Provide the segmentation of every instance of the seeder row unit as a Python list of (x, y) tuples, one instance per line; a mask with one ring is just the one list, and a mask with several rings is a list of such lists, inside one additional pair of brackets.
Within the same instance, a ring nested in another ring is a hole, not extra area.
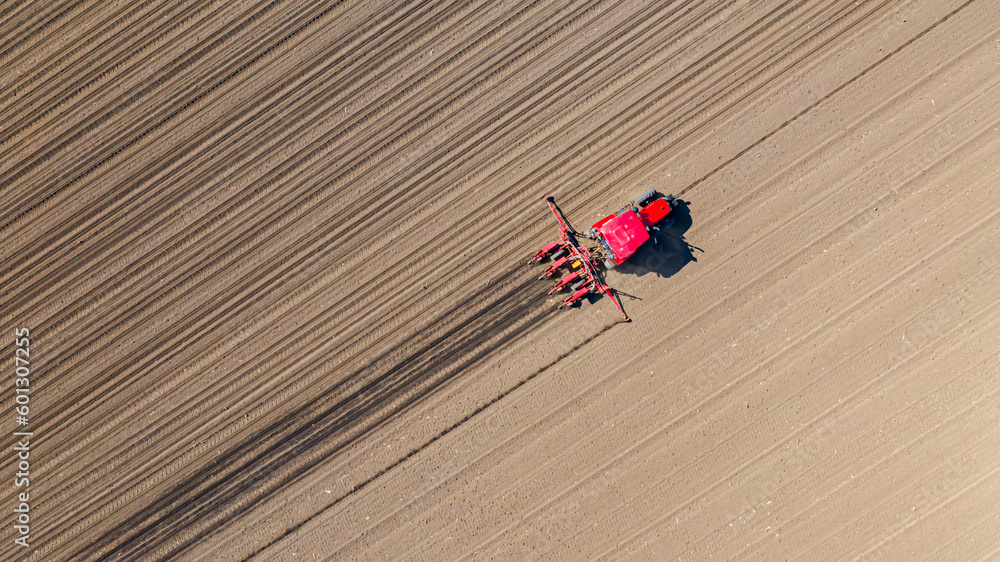
[(572, 305), (589, 294), (596, 293), (603, 293), (609, 298), (622, 315), (625, 321), (630, 321), (612, 289), (603, 282), (598, 269), (599, 258), (592, 255), (591, 250), (577, 241), (575, 234), (567, 225), (551, 197), (544, 198), (559, 223), (560, 239), (549, 243), (530, 258), (529, 263), (538, 263), (549, 257), (551, 262), (541, 274), (539, 279), (550, 277), (563, 268), (570, 270), (550, 289), (549, 295), (568, 289), (570, 295), (559, 303), (558, 308), (564, 308)]

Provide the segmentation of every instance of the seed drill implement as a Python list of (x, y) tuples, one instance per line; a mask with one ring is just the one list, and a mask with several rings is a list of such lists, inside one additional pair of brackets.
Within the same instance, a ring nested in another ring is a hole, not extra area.
[(668, 227), (673, 223), (673, 218), (668, 218), (675, 200), (674, 196), (660, 197), (654, 189), (638, 199), (599, 221), (585, 231), (582, 236), (599, 244), (591, 249), (577, 240), (577, 233), (568, 227), (560, 211), (555, 205), (552, 196), (544, 199), (559, 223), (560, 239), (549, 243), (530, 258), (528, 262), (534, 264), (546, 262), (547, 266), (539, 278), (550, 277), (561, 271), (565, 275), (550, 289), (549, 294), (568, 290), (570, 295), (559, 303), (559, 309), (571, 306), (587, 295), (601, 293), (607, 295), (626, 321), (630, 321), (613, 289), (604, 283), (600, 269), (611, 269), (624, 262), (636, 252), (640, 246), (650, 239), (650, 231)]

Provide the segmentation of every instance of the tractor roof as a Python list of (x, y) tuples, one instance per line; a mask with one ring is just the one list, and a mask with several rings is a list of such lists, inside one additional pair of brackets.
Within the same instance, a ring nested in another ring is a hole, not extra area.
[(638, 215), (631, 209), (603, 223), (600, 227), (600, 231), (615, 256), (616, 262), (620, 263), (633, 255), (638, 248), (650, 238), (648, 231)]

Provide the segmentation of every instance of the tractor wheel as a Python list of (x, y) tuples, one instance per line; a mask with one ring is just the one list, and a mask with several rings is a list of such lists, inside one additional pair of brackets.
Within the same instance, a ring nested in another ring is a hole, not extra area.
[(575, 293), (578, 289), (589, 282), (589, 280), (585, 279), (583, 279), (576, 283), (571, 286), (570, 291), (571, 293)]
[(554, 262), (564, 255), (566, 252), (566, 250), (559, 250), (550, 256), (550, 261)]
[(658, 194), (656, 190), (652, 189), (645, 193), (635, 200), (635, 204), (640, 207), (644, 207), (648, 203), (652, 201)]

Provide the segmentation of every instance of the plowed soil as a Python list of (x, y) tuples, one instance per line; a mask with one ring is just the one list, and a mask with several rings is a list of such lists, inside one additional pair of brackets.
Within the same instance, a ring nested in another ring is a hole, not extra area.
[[(15, 545), (15, 436), (3, 434), (1, 558), (37, 560), (590, 559), (806, 559), (971, 560), (1000, 558), (1000, 30), (999, 0), (431, 1), (14, 2), (0, 5), (0, 266), (4, 431), (30, 431), (30, 548)], [(525, 258), (556, 235), (556, 222), (541, 198), (551, 195), (578, 231), (649, 189), (680, 196), (676, 223), (607, 277), (633, 321), (626, 325), (605, 296), (562, 311)], [(30, 422), (14, 424), (15, 337), (17, 328), (30, 328)]]

